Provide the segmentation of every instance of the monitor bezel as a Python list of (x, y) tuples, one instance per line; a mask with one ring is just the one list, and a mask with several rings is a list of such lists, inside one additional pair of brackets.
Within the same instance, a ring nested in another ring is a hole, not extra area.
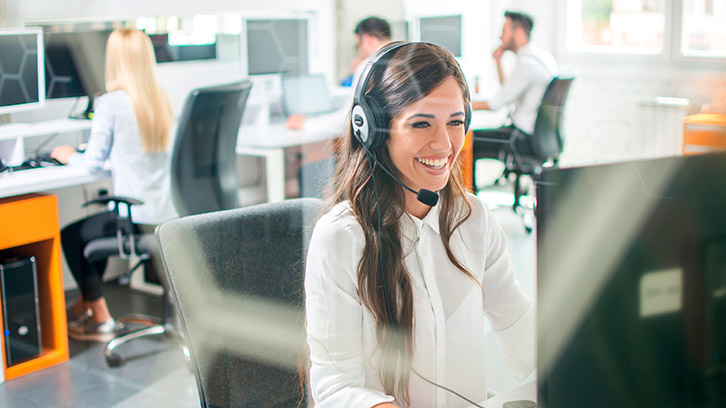
[(45, 106), (46, 97), (44, 64), (45, 60), (44, 43), (43, 32), (41, 28), (16, 28), (12, 29), (0, 29), (0, 36), (21, 35), (26, 35), (33, 34), (36, 36), (37, 50), (37, 71), (38, 101), (34, 102), (27, 102), (10, 105), (0, 106), (0, 114), (4, 114), (41, 109)]

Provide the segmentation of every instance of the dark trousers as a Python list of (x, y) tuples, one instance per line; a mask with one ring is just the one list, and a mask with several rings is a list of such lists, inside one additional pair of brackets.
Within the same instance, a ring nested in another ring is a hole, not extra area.
[(61, 243), (66, 260), (84, 300), (93, 301), (102, 297), (102, 278), (106, 268), (107, 260), (95, 262), (88, 262), (83, 255), (84, 248), (91, 241), (98, 238), (116, 236), (116, 228), (115, 215), (110, 212), (104, 212), (81, 219), (65, 227), (61, 232)]
[[(514, 146), (518, 154), (528, 156), (532, 154), (532, 144), (529, 135), (512, 125), (495, 129), (477, 130), (473, 132), (474, 139), (473, 144), (474, 159), (491, 158), (502, 160), (505, 153), (513, 154), (511, 146)], [(491, 140), (484, 141), (476, 139), (479, 138), (485, 138)], [(509, 140), (514, 136), (515, 140)]]

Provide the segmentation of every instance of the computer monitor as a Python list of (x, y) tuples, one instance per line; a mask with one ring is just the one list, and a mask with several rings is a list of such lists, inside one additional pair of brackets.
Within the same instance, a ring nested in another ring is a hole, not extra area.
[(217, 59), (216, 47), (216, 43), (206, 44), (195, 44), (173, 45), (169, 43), (169, 34), (149, 34), (155, 53), (156, 62), (160, 63), (186, 61)]
[(419, 20), (419, 33), (420, 41), (426, 42), (438, 45), (448, 50), (456, 57), (462, 57), (462, 15), (455, 15), (453, 16), (422, 17)]
[(15, 29), (11, 30), (0, 30), (0, 114), (42, 107), (45, 100), (44, 68), (43, 59), (44, 51), (42, 31), (38, 29)]
[(308, 70), (308, 21), (304, 19), (289, 19), (246, 19), (246, 39), (248, 75), (285, 73), (290, 74), (306, 74)]
[(63, 32), (46, 32), (45, 37), (46, 57), (45, 61), (46, 69), (46, 82), (47, 98), (61, 98), (87, 96), (91, 97), (105, 92), (105, 53), (106, 43), (112, 31), (108, 30), (95, 30), (93, 31)]
[(544, 407), (586, 406), (591, 407), (726, 407), (726, 153), (719, 153), (545, 171), (537, 187), (538, 281), (538, 405)]
[(321, 74), (313, 74), (309, 75), (283, 75), (281, 80), (282, 86), (282, 99), (284, 112), (286, 116), (294, 114), (299, 114), (307, 116), (331, 112), (333, 110), (333, 106), (327, 86), (325, 76)]

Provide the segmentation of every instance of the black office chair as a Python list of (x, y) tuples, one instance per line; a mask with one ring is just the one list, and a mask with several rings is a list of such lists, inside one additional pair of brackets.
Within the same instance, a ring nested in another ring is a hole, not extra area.
[(192, 91), (185, 102), (172, 155), (171, 169), (172, 185), (172, 196), (175, 207), (180, 216), (235, 208), (239, 206), (238, 192), (239, 188), (236, 169), (236, 144), (242, 116), (251, 88), (250, 80), (231, 84), (197, 89)]
[[(113, 203), (111, 212), (114, 216), (116, 227), (116, 236), (98, 238), (89, 242), (84, 248), (84, 257), (90, 262), (97, 262), (113, 256), (118, 256), (122, 259), (136, 262), (128, 271), (129, 275), (143, 265), (150, 266), (154, 257), (158, 259), (157, 252), (157, 244), (153, 234), (145, 234), (140, 232), (132, 220), (131, 211), (131, 206), (143, 204), (143, 202), (129, 197), (104, 195), (85, 203), (84, 207), (91, 205), (106, 205)], [(126, 331), (122, 330), (120, 334), (106, 344), (103, 352), (108, 366), (117, 367), (124, 364), (125, 360), (115, 351), (118, 347), (127, 342), (136, 338), (167, 333), (171, 332), (169, 327), (170, 317), (173, 312), (167, 300), (167, 293), (163, 291), (163, 305), (162, 318), (136, 314), (118, 318), (117, 323), (122, 326), (130, 324), (138, 324), (142, 326)], [(125, 216), (121, 215), (120, 210), (122, 204), (126, 207)]]
[(157, 229), (160, 250), (171, 295), (177, 306), (178, 315), (190, 353), (202, 407), (306, 407), (307, 390), (299, 381), (298, 368), (306, 349), (304, 299), (303, 289), (305, 258), (312, 226), (321, 208), (321, 200), (313, 198), (301, 198), (231, 210), (185, 217), (162, 224)]
[[(571, 74), (562, 74), (552, 80), (546, 89), (536, 117), (534, 130), (531, 136), (515, 128), (508, 139), (497, 139), (477, 136), (475, 131), (473, 141), (488, 142), (485, 149), (478, 148), (475, 142), (474, 147), (474, 164), (480, 158), (496, 158), (502, 161), (505, 165), (504, 173), (496, 180), (507, 179), (510, 175), (515, 173), (513, 211), (522, 213), (521, 198), (528, 193), (521, 185), (521, 177), (526, 174), (537, 180), (544, 166), (557, 166), (559, 158), (564, 146), (562, 134), (565, 105), (571, 85), (575, 77)], [(531, 233), (533, 224), (525, 220), (525, 229)], [(474, 190), (478, 187), (474, 175)]]
[[(250, 80), (236, 83), (196, 89), (187, 97), (178, 126), (171, 159), (171, 190), (175, 208), (180, 215), (185, 215), (233, 208), (237, 206), (236, 142), (241, 120), (251, 86)], [(131, 234), (135, 227), (130, 217), (126, 219), (119, 218), (117, 236), (97, 239), (90, 242), (83, 251), (86, 259), (102, 259), (113, 255), (140, 260), (126, 275), (129, 275), (143, 264), (149, 264), (156, 255), (156, 241), (152, 234)], [(167, 296), (166, 285), (161, 276), (157, 276), (161, 282), (163, 290), (163, 310), (161, 319), (142, 315), (130, 315), (117, 319), (123, 324), (141, 324), (140, 328), (127, 332), (123, 332), (105, 346), (104, 355), (108, 365), (114, 367), (122, 365), (125, 360), (117, 351), (118, 347), (136, 338), (162, 334), (174, 334), (172, 320), (174, 309)], [(89, 203), (108, 203), (113, 198), (127, 205), (138, 205), (140, 201), (124, 197), (102, 197)]]

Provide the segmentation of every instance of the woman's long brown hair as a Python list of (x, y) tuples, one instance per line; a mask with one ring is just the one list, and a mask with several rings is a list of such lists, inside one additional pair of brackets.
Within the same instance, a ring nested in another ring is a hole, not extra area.
[[(370, 165), (365, 151), (353, 135), (349, 124), (340, 150), (332, 186), (332, 193), (328, 198), (324, 212), (339, 202), (348, 201), (365, 235), (365, 246), (357, 271), (358, 288), (363, 303), (375, 318), (377, 340), (381, 353), (380, 378), (386, 393), (406, 402), (410, 400), (408, 390), (413, 352), (414, 308), (412, 282), (405, 265), (401, 239), (400, 220), (405, 210), (405, 191), (376, 165)], [(453, 77), (460, 85), (465, 106), (470, 102), (468, 87), (462, 72), (452, 55), (441, 47), (424, 43), (411, 43), (396, 49), (385, 67), (376, 67), (365, 93), (382, 111), (379, 115), (385, 123), (377, 125), (389, 129), (392, 119), (408, 106), (426, 96), (447, 79)], [(453, 265), (476, 282), (474, 276), (458, 261), (449, 244), (452, 233), (471, 215), (471, 205), (466, 196), (460, 158), (453, 165), (448, 185), (439, 192), (441, 209), (439, 218), (440, 234), (449, 259)], [(371, 152), (389, 169), (400, 176), (392, 162), (386, 145)], [(392, 311), (395, 333), (391, 329), (392, 322), (388, 312), (383, 288), (387, 289)], [(379, 255), (385, 272), (385, 286), (379, 267)], [(379, 234), (377, 225), (379, 207), (381, 214), (381, 229)], [(377, 186), (379, 198), (375, 194), (373, 176)]]

